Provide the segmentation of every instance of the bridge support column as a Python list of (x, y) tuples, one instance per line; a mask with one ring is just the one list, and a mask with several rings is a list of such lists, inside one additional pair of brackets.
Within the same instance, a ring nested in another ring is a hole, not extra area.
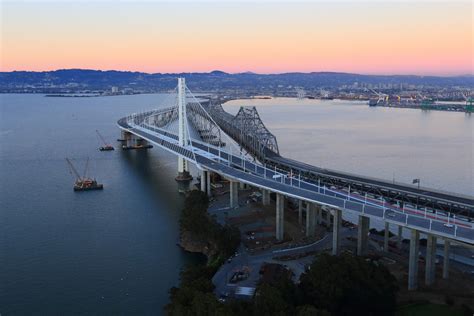
[(329, 209), (326, 212), (326, 221), (327, 227), (330, 227), (331, 225), (331, 213)]
[(212, 172), (208, 171), (206, 173), (206, 188), (207, 194), (210, 198), (212, 196), (211, 187), (211, 173)]
[(178, 157), (178, 176), (174, 179), (177, 181), (182, 182), (191, 181), (193, 178), (189, 172), (188, 162), (183, 158), (182, 157)]
[(301, 200), (299, 200), (298, 203), (298, 222), (301, 226), (302, 224), (302, 217), (303, 209), (304, 205), (302, 204), (305, 203)]
[(270, 205), (270, 191), (265, 189), (262, 189), (262, 204), (265, 206)]
[[(334, 215), (333, 236), (332, 255), (337, 255), (339, 254), (340, 242), (340, 234), (342, 218), (342, 211), (339, 209), (333, 209)], [(327, 214), (330, 214), (329, 210)]]
[(238, 207), (238, 182), (234, 181), (230, 181), (230, 206), (231, 208), (235, 208)]
[(444, 242), (444, 249), (443, 268), (443, 279), (448, 279), (449, 277), (449, 271), (450, 253), (450, 241), (447, 239), (445, 239)]
[(284, 207), (285, 199), (284, 195), (277, 193), (276, 198), (276, 239), (280, 241), (283, 240), (284, 236)]
[(315, 235), (316, 221), (316, 208), (315, 204), (311, 203), (307, 203), (306, 212), (306, 236), (311, 237)]
[(390, 228), (390, 224), (387, 222), (385, 222), (384, 235), (384, 250), (385, 252), (389, 252), (389, 246)]
[(316, 223), (317, 225), (321, 225), (322, 223), (322, 210), (321, 206), (316, 206)]
[(245, 190), (249, 188), (249, 187), (246, 183), (240, 182), (239, 183), (239, 189), (241, 190)]
[(402, 248), (403, 232), (403, 226), (399, 225), (401, 226), (398, 226), (398, 234), (397, 245), (398, 249), (402, 250), (400, 249)]
[(419, 231), (412, 229), (411, 232), (410, 246), (409, 259), (408, 283), (408, 290), (416, 290), (418, 286), (418, 273), (419, 251)]
[(431, 235), (427, 235), (427, 242), (425, 262), (426, 263), (425, 270), (425, 284), (427, 285), (431, 285), (433, 284), (435, 279), (436, 265), (436, 259), (437, 239), (435, 236)]
[(121, 131), (121, 138), (120, 138), (122, 141), (122, 146), (128, 146), (128, 140), (130, 136), (130, 133), (126, 131), (122, 130)]
[(357, 254), (358, 256), (362, 256), (366, 254), (367, 253), (368, 245), (368, 238), (369, 228), (370, 218), (360, 215), (359, 214), (358, 223), (358, 231), (357, 250)]
[(204, 170), (203, 170), (201, 174), (201, 180), (200, 185), (201, 191), (207, 194), (207, 188), (206, 184), (207, 176), (208, 171)]

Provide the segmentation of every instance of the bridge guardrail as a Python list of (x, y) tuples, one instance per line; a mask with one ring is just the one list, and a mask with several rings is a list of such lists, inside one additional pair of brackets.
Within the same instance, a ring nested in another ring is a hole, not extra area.
[(146, 124), (144, 118), (157, 112), (155, 111), (137, 114), (132, 114), (127, 120), (130, 126), (135, 126), (143, 130), (147, 133), (151, 131), (162, 137), (166, 137), (166, 145), (176, 152), (192, 160), (194, 154), (200, 150), (208, 153), (214, 155), (213, 160), (219, 163), (225, 162), (230, 167), (237, 168), (265, 179), (291, 187), (305, 190), (341, 200), (342, 204), (338, 202), (334, 201), (337, 207), (383, 218), (384, 220), (396, 222), (396, 223), (403, 222), (408, 226), (416, 226), (428, 231), (448, 233), (458, 238), (460, 231), (461, 233), (460, 237), (471, 238), (473, 226), (466, 223), (461, 223), (454, 217), (451, 221), (449, 216), (446, 218), (439, 218), (436, 213), (434, 218), (427, 218), (426, 211), (424, 217), (417, 214), (412, 214), (408, 211), (404, 209), (397, 209), (391, 205), (386, 207), (385, 200), (382, 205), (373, 202), (353, 195), (349, 192), (345, 193), (302, 180), (300, 176), (297, 178), (290, 174), (290, 175), (280, 172), (275, 168), (272, 170), (264, 165), (258, 164), (227, 152), (219, 147), (216, 147), (197, 140), (192, 140), (187, 149), (177, 145), (177, 135), (171, 133), (163, 129)]

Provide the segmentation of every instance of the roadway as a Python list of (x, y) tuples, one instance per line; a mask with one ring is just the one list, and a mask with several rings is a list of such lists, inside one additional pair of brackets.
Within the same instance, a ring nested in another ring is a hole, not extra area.
[(226, 152), (221, 149), (196, 140), (192, 140), (192, 146), (179, 146), (177, 134), (152, 126), (146, 125), (135, 117), (130, 120), (126, 118), (119, 120), (118, 124), (121, 129), (125, 130), (191, 162), (196, 163), (199, 167), (222, 175), (228, 178), (287, 196), (352, 213), (418, 230), (425, 233), (429, 233), (474, 245), (474, 230), (470, 223), (458, 223), (450, 224), (441, 219), (434, 219), (422, 217), (417, 214), (411, 214), (389, 206), (385, 207), (350, 195), (333, 190), (293, 177), (289, 177), (283, 174)]
[(450, 203), (454, 203), (466, 207), (472, 208), (474, 205), (474, 199), (469, 196), (449, 192), (444, 192), (432, 189), (420, 188), (398, 183), (393, 183), (379, 179), (364, 177), (348, 173), (321, 168), (280, 156), (274, 156), (267, 159), (271, 162), (284, 165), (292, 169), (315, 174), (318, 175), (330, 177), (337, 179), (346, 181), (349, 180), (355, 183), (367, 186), (375, 186), (379, 188), (402, 193), (428, 199), (434, 199)]
[[(239, 113), (235, 116), (225, 111), (222, 106), (208, 107), (208, 111), (220, 127), (237, 142), (252, 154), (266, 164), (277, 167), (287, 172), (300, 173), (327, 186), (343, 187), (364, 192), (372, 192), (389, 200), (394, 200), (419, 206), (426, 207), (446, 213), (456, 214), (471, 222), (474, 217), (474, 197), (450, 192), (445, 192), (429, 188), (418, 187), (402, 183), (396, 183), (374, 178), (321, 168), (280, 156), (278, 152), (262, 144), (260, 140), (252, 136), (253, 130), (247, 130), (247, 126), (240, 126)], [(265, 126), (258, 116), (256, 125), (260, 124)]]

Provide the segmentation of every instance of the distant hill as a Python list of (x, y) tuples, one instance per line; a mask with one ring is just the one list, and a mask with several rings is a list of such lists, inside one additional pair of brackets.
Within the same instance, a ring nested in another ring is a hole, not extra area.
[(474, 87), (474, 79), (473, 75), (448, 77), (401, 75), (390, 76), (386, 75), (365, 75), (346, 73), (326, 72), (267, 74), (259, 74), (247, 72), (232, 74), (217, 70), (207, 73), (148, 73), (111, 70), (107, 71), (83, 69), (63, 69), (52, 71), (39, 72), (25, 71), (0, 72), (0, 92), (35, 92), (99, 90), (107, 90), (114, 86), (124, 89), (131, 89), (142, 92), (148, 92), (167, 91), (175, 87), (177, 77), (185, 77), (190, 88), (195, 91), (205, 91), (212, 92), (226, 90), (253, 90), (257, 89), (268, 91), (289, 88), (296, 86), (307, 89), (332, 88), (344, 85), (351, 85), (357, 82), (361, 84), (407, 84), (446, 87), (458, 86), (469, 87)]

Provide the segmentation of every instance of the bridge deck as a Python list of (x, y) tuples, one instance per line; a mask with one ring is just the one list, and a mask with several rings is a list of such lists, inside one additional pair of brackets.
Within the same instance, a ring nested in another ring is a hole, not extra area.
[(474, 198), (469, 196), (455, 193), (439, 191), (431, 188), (419, 188), (404, 184), (390, 182), (379, 179), (347, 173), (317, 167), (301, 162), (280, 156), (275, 156), (268, 159), (281, 164), (284, 164), (294, 169), (300, 170), (304, 172), (310, 172), (316, 174), (338, 178), (376, 187), (385, 188), (389, 190), (397, 191), (416, 196), (420, 196), (444, 201), (454, 203), (468, 207), (474, 207)]
[[(267, 147), (266, 142), (255, 138), (252, 130), (248, 130), (245, 124), (238, 120), (238, 115), (234, 116), (223, 109), (222, 105), (215, 105), (206, 107), (210, 114), (222, 129), (246, 150), (262, 162), (288, 172), (300, 173), (306, 177), (325, 185), (354, 190), (382, 197), (388, 201), (396, 201), (400, 203), (428, 209), (430, 211), (454, 214), (458, 217), (463, 217), (470, 221), (474, 220), (474, 197), (450, 192), (445, 192), (429, 188), (419, 187), (407, 184), (399, 183), (332, 170), (324, 169), (281, 156), (278, 151)], [(259, 116), (255, 113), (254, 123), (263, 124)]]
[(287, 177), (281, 173), (270, 170), (258, 164), (230, 154), (216, 147), (197, 141), (192, 141), (192, 146), (182, 147), (178, 143), (176, 134), (151, 126), (142, 127), (137, 124), (129, 123), (125, 118), (118, 121), (119, 127), (151, 142), (198, 165), (202, 168), (221, 174), (228, 178), (243, 182), (253, 186), (266, 189), (309, 202), (340, 209), (346, 212), (365, 215), (369, 217), (425, 232), (472, 244), (474, 243), (474, 230), (471, 224), (457, 221), (446, 224), (446, 218), (432, 218), (415, 214), (398, 209), (391, 206), (387, 207), (341, 192), (323, 187), (292, 177)]

